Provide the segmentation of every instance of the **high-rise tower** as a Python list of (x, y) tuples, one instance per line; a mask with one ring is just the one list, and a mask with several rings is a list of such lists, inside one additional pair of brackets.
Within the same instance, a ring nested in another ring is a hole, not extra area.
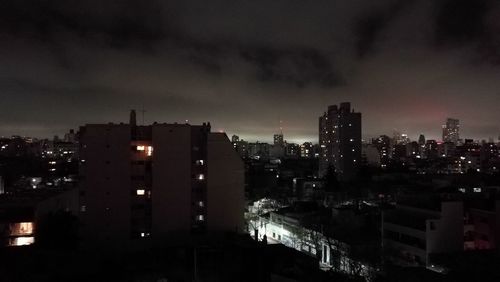
[(320, 177), (325, 176), (330, 166), (334, 168), (340, 180), (347, 180), (351, 179), (355, 176), (361, 161), (361, 114), (351, 110), (350, 103), (341, 103), (340, 106), (334, 105), (329, 106), (327, 111), (319, 118), (319, 143), (321, 148), (319, 170)]
[(457, 144), (457, 143), (459, 139), (459, 121), (458, 119), (448, 118), (445, 125), (443, 125), (443, 142), (453, 142), (451, 143)]

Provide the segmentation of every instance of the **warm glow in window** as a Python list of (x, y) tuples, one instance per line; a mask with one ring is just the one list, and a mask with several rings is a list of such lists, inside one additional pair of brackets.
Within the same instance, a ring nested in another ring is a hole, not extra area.
[(145, 146), (137, 146), (136, 149), (138, 151), (145, 151)]
[(151, 146), (147, 146), (147, 152), (146, 150), (147, 156), (152, 156), (153, 151), (153, 147)]
[(34, 226), (33, 222), (22, 222), (20, 223), (14, 223), (10, 225), (10, 236), (19, 236), (32, 235), (33, 233)]
[(145, 190), (143, 189), (137, 189), (136, 192), (137, 195), (141, 196), (145, 195)]

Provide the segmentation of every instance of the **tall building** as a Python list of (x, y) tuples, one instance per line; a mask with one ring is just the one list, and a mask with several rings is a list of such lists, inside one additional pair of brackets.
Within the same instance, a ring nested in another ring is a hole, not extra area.
[(380, 155), (380, 160), (381, 166), (382, 168), (386, 168), (389, 163), (392, 156), (391, 140), (389, 136), (385, 135), (382, 135), (375, 139), (372, 139), (372, 144), (374, 144), (378, 150)]
[(80, 127), (81, 141), (81, 155), (80, 218), (82, 223), (81, 238), (84, 243), (119, 247), (177, 242), (195, 233), (238, 231), (242, 230), (244, 205), (244, 165), (225, 133), (213, 133), (209, 124), (200, 125), (155, 123), (147, 126), (136, 126), (134, 111), (129, 124), (91, 124)]
[(421, 145), (425, 145), (426, 141), (425, 136), (422, 134), (421, 133), (418, 140), (418, 144)]
[(457, 144), (459, 139), (459, 121), (458, 119), (448, 118), (445, 125), (443, 125), (443, 142), (451, 142), (455, 144)]
[(324, 176), (330, 166), (333, 166), (340, 180), (348, 180), (355, 176), (361, 161), (361, 114), (351, 110), (350, 103), (341, 103), (340, 106), (334, 105), (329, 106), (327, 111), (319, 118), (319, 143), (321, 147), (319, 170), (320, 177)]
[(284, 145), (284, 138), (283, 133), (277, 133), (279, 134), (274, 134), (274, 144), (275, 146), (279, 146), (283, 147)]

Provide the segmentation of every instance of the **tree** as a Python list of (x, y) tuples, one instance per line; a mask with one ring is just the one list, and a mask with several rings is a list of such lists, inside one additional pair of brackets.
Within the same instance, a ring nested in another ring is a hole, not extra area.
[(340, 192), (341, 188), (340, 184), (338, 180), (338, 176), (335, 168), (331, 163), (328, 167), (326, 176), (325, 177), (325, 191), (330, 192)]

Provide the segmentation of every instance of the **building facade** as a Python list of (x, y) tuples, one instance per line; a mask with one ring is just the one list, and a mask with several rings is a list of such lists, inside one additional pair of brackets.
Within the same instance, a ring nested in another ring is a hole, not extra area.
[(393, 255), (389, 258), (399, 265), (431, 266), (430, 255), (434, 254), (451, 253), (463, 251), (464, 246), (464, 230), (463, 203), (460, 201), (444, 201), (440, 203), (433, 204), (432, 201), (427, 201), (420, 204), (408, 203), (398, 204), (395, 210), (386, 213), (383, 220), (383, 243), (388, 252)]
[(344, 180), (352, 179), (355, 175), (361, 162), (362, 147), (361, 146), (361, 113), (355, 112), (351, 108), (350, 103), (341, 103), (340, 106), (334, 105), (328, 107), (328, 111), (323, 114), (319, 119), (319, 143), (321, 147), (319, 170), (319, 176), (323, 178), (330, 166), (334, 167), (339, 179)]
[(162, 244), (169, 240), (175, 242), (191, 234), (198, 233), (232, 231), (241, 231), (243, 226), (244, 194), (244, 167), (241, 159), (224, 133), (211, 133), (209, 123), (198, 126), (186, 124), (155, 124), (147, 126), (137, 126), (133, 120), (130, 124), (102, 124), (81, 126), (80, 205), (81, 235), (83, 242), (101, 243), (105, 245), (126, 246), (138, 241), (152, 242)]
[(458, 119), (448, 118), (446, 121), (445, 125), (443, 125), (443, 142), (451, 142), (455, 144), (457, 144), (459, 140), (459, 121)]

